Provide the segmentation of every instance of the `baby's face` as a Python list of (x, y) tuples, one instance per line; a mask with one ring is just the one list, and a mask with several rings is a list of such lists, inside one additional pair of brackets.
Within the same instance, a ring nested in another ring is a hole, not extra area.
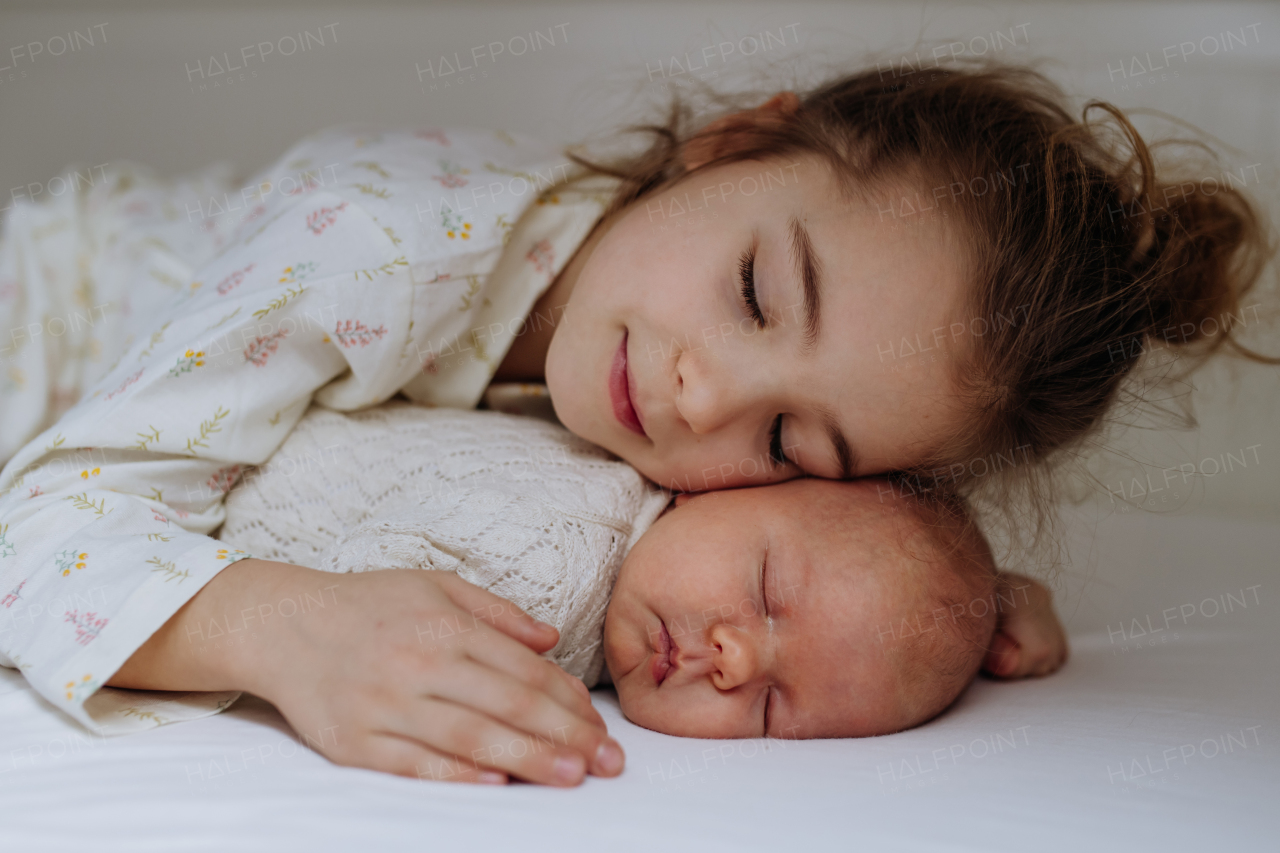
[(929, 611), (932, 605), (920, 573), (905, 566), (894, 521), (904, 518), (879, 500), (873, 484), (804, 479), (778, 485), (684, 496), (638, 541), (622, 567), (607, 614), (604, 637), (606, 662), (626, 717), (642, 726), (674, 735), (710, 738), (779, 738), (854, 737), (894, 732), (915, 724), (900, 656), (885, 652), (884, 627)]

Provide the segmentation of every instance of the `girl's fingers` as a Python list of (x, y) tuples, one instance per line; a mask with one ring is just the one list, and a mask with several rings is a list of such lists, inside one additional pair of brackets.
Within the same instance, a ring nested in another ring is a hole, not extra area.
[(481, 768), (504, 773), (531, 782), (563, 787), (579, 785), (585, 777), (587, 765), (581, 754), (560, 741), (519, 731), (495, 720), (476, 710), (435, 698), (412, 704), (392, 729), (414, 739), (426, 739), (432, 749), (444, 754), (461, 756)]
[[(505, 784), (510, 780), (505, 772), (479, 767), (472, 761), (439, 751), (418, 740), (393, 732), (380, 731), (371, 733), (365, 741), (358, 766), (406, 777), (430, 781), (442, 781), (478, 784)], [(334, 759), (340, 764), (346, 763), (340, 757)]]
[(607, 729), (603, 719), (591, 704), (590, 695), (581, 682), (556, 665), (502, 634), (495, 633), (482, 641), (468, 644), (466, 654), (471, 660), (508, 675), (520, 682), (545, 693), (578, 717), (603, 731)]
[(616, 776), (621, 772), (625, 759), (622, 749), (603, 729), (574, 714), (545, 693), (503, 672), (472, 661), (457, 668), (451, 668), (430, 688), (430, 695), (482, 713), (545, 746), (566, 747), (584, 757), (588, 771), (601, 776)]
[(439, 572), (439, 578), (432, 578), (458, 607), (469, 612), (473, 618), (487, 622), (508, 636), (519, 641), (536, 652), (543, 653), (553, 648), (560, 638), (557, 629), (530, 616), (511, 602), (464, 580), (449, 572)]

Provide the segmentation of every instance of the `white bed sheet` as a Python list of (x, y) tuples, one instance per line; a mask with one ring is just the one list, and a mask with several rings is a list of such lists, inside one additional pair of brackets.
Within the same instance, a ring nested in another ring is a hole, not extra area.
[(115, 739), (94, 739), (50, 709), (11, 669), (0, 673), (0, 850), (438, 850), (442, 849), (631, 850), (845, 849), (939, 851), (1280, 849), (1280, 625), (1276, 612), (1280, 525), (1134, 513), (1072, 523), (1073, 561), (1061, 599), (1072, 638), (1072, 658), (1060, 675), (1008, 685), (981, 680), (944, 717), (913, 731), (874, 739), (795, 742), (707, 742), (661, 736), (622, 720), (611, 692), (596, 691), (596, 703), (628, 754), (628, 769), (619, 780), (590, 779), (578, 790), (556, 790), (525, 785), (496, 788), (415, 781), (335, 765), (304, 749), (272, 706), (249, 696), (223, 715)]

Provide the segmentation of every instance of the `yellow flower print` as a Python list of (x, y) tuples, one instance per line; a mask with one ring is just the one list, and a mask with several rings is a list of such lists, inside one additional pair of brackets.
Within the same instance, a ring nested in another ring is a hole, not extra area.
[(252, 555), (244, 551), (236, 549), (219, 549), (216, 553), (216, 559), (222, 560), (225, 559), (229, 561), (229, 564), (244, 559), (248, 558)]
[(69, 549), (60, 552), (56, 555), (55, 560), (56, 565), (62, 576), (68, 576), (73, 568), (80, 570), (86, 567), (88, 554), (85, 552), (78, 552), (73, 549)]
[(174, 367), (170, 368), (169, 373), (176, 378), (182, 374), (191, 372), (195, 367), (204, 365), (204, 351), (199, 351), (192, 349), (187, 349), (183, 356), (179, 357)]
[(81, 691), (95, 686), (91, 679), (91, 674), (85, 674), (79, 683), (72, 681), (68, 681), (65, 687), (67, 700), (74, 700), (76, 691)]
[(452, 211), (446, 204), (441, 211), (441, 223), (446, 232), (446, 236), (451, 239), (458, 237), (469, 240), (472, 224), (464, 221), (462, 216)]
[(318, 262), (310, 261), (305, 262), (299, 262), (284, 268), (282, 275), (279, 279), (279, 283), (298, 283), (304, 280), (314, 273), (318, 267)]
[(80, 475), (82, 479), (87, 479), (91, 476), (95, 476), (99, 475), (100, 471), (100, 467), (96, 467), (90, 470), (88, 469), (82, 471)]

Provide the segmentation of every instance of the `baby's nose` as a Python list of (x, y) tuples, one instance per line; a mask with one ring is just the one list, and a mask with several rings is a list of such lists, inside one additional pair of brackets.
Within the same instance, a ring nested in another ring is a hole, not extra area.
[(748, 630), (722, 622), (711, 629), (709, 638), (712, 651), (712, 665), (710, 671), (713, 684), (719, 689), (728, 690), (751, 681), (758, 675), (760, 656), (754, 639)]

